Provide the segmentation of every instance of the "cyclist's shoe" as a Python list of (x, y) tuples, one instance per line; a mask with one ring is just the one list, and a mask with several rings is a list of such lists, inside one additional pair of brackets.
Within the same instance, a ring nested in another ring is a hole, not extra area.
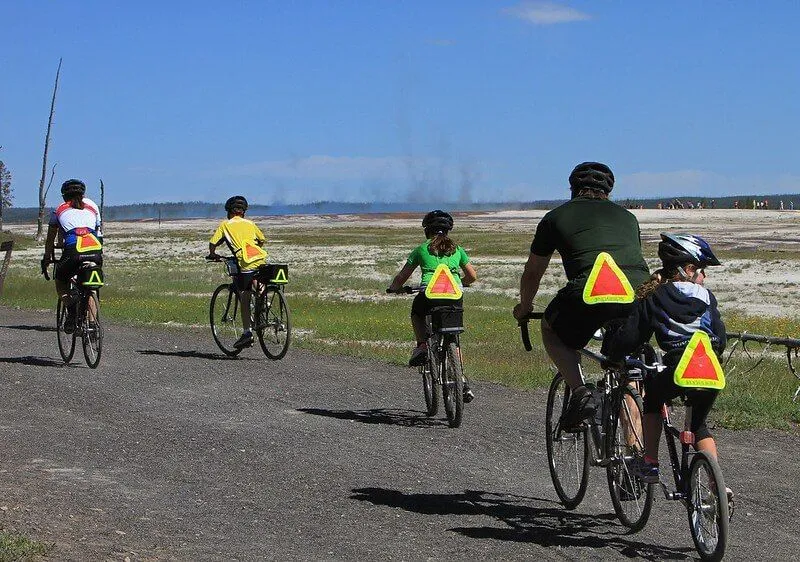
[(424, 365), (427, 360), (427, 356), (428, 348), (427, 343), (424, 342), (417, 345), (417, 347), (413, 351), (408, 363), (408, 365), (412, 367)]
[(73, 309), (69, 308), (66, 315), (64, 320), (63, 327), (64, 333), (68, 334), (72, 334), (75, 330), (75, 313)]
[(250, 347), (254, 344), (254, 340), (252, 332), (245, 332), (232, 346), (237, 349), (242, 349), (246, 347)]
[(646, 461), (643, 457), (637, 457), (631, 465), (631, 472), (642, 482), (648, 484), (655, 484), (659, 483), (659, 464)]
[(560, 419), (560, 423), (562, 431), (572, 431), (578, 429), (583, 421), (594, 416), (596, 408), (592, 395), (591, 389), (584, 386), (580, 386), (572, 392), (572, 395), (566, 409)]
[(730, 488), (726, 487), (726, 491), (729, 513), (729, 522), (733, 518), (733, 514), (735, 510), (734, 492)]
[(464, 384), (463, 395), (463, 402), (465, 403), (469, 403), (473, 401), (475, 397), (474, 393), (473, 392), (468, 385)]

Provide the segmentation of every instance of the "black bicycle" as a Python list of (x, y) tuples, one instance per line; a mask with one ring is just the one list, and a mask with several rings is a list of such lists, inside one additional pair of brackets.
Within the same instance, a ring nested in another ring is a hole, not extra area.
[[(454, 429), (460, 426), (463, 418), (465, 377), (460, 346), (460, 334), (464, 332), (463, 321), (463, 307), (459, 305), (445, 305), (431, 308), (426, 320), (429, 336), (427, 340), (428, 355), (425, 363), (418, 368), (422, 379), (427, 416), (436, 416), (441, 395), (449, 426)], [(397, 293), (411, 294), (424, 291), (426, 287), (415, 287), (403, 286)]]
[[(589, 349), (581, 349), (581, 355), (597, 362), (603, 372), (595, 384), (587, 383), (592, 392), (596, 408), (595, 416), (574, 428), (563, 428), (561, 421), (571, 396), (571, 390), (561, 373), (556, 373), (549, 388), (546, 410), (545, 426), (548, 463), (555, 490), (562, 504), (568, 509), (575, 509), (583, 500), (587, 487), (590, 466), (604, 467), (614, 510), (621, 522), (632, 531), (640, 530), (646, 524), (653, 503), (653, 487), (641, 481), (633, 472), (633, 464), (644, 456), (644, 441), (641, 426), (643, 403), (637, 387), (643, 376), (641, 369), (609, 365), (604, 356)], [(528, 320), (541, 318), (544, 313), (534, 312), (518, 322), (526, 351), (532, 349), (528, 332)]]
[[(254, 276), (250, 304), (250, 311), (252, 328), (256, 333), (261, 347), (266, 356), (274, 360), (282, 359), (287, 353), (291, 339), (291, 322), (289, 310), (284, 294), (284, 287), (288, 280), (288, 266), (284, 264), (266, 264), (259, 267)], [(232, 357), (238, 355), (242, 350), (233, 345), (244, 332), (241, 317), (241, 295), (234, 281), (218, 285), (212, 295), (209, 314), (211, 330), (214, 340), (223, 353)], [(232, 277), (240, 273), (236, 258), (217, 255), (217, 258), (209, 261), (224, 261), (226, 273)]]
[[(102, 269), (100, 265), (89, 256), (85, 260), (81, 260), (77, 272), (70, 280), (68, 303), (59, 297), (56, 307), (56, 323), (59, 352), (66, 365), (74, 356), (77, 338), (81, 338), (84, 357), (87, 365), (91, 368), (96, 368), (99, 364), (102, 352), (103, 340), (103, 328), (100, 319), (100, 311), (99, 290), (104, 284)], [(48, 266), (55, 260), (42, 260), (42, 273), (49, 281)], [(71, 307), (74, 315), (68, 314)]]
[[(695, 450), (695, 437), (691, 430), (691, 407), (686, 405), (686, 398), (681, 396), (679, 405), (685, 406), (685, 419), (683, 432), (674, 426), (671, 420), (677, 405), (672, 401), (662, 406), (662, 422), (675, 487), (669, 487), (662, 479), (660, 483), (666, 499), (680, 501), (686, 506), (691, 535), (696, 548), (702, 559), (714, 561), (723, 559), (728, 539), (729, 523), (733, 508), (732, 499), (728, 497), (723, 475), (717, 460), (703, 451)], [(649, 376), (655, 376), (665, 368), (658, 358), (651, 364), (632, 358), (625, 362), (630, 368), (637, 369)], [(677, 450), (680, 442), (680, 454)]]

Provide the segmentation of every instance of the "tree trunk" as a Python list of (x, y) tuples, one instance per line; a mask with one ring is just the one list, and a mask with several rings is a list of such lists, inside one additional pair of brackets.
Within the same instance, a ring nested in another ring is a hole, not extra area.
[(57, 91), (62, 61), (60, 57), (55, 81), (45, 141), (43, 157), (42, 173), (39, 186), (39, 209), (37, 223), (36, 241), (42, 241), (44, 236), (43, 229), (47, 190), (45, 188), (45, 184), (48, 152)]

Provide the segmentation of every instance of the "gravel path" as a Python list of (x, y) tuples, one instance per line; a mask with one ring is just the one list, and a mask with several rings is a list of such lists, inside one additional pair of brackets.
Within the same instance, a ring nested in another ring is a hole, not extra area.
[[(235, 360), (223, 359), (207, 333), (114, 325), (108, 326), (102, 365), (94, 371), (77, 362), (67, 367), (60, 365), (50, 313), (0, 308), (0, 525), (54, 545), (50, 557), (60, 560), (192, 560), (422, 559), (683, 560), (696, 558), (682, 506), (659, 497), (646, 530), (628, 536), (614, 518), (602, 471), (594, 468), (586, 500), (573, 512), (558, 505), (547, 470), (542, 431), (544, 392), (523, 392), (492, 384), (476, 384), (477, 400), (467, 407), (464, 425), (456, 431), (423, 416), (421, 390), (413, 371), (372, 361), (322, 356), (292, 349), (282, 362), (269, 362), (254, 347)], [(719, 432), (727, 482), (738, 492), (728, 560), (788, 560), (800, 552), (798, 483), (800, 439), (797, 434), (757, 431)]]

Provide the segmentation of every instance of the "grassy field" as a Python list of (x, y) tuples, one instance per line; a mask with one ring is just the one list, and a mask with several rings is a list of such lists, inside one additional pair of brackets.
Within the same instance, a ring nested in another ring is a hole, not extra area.
[[(271, 260), (291, 264), (287, 296), (294, 323), (294, 346), (324, 353), (376, 358), (393, 364), (405, 364), (412, 346), (412, 333), (408, 319), (411, 298), (386, 295), (384, 290), (414, 245), (421, 242), (418, 227), (348, 226), (319, 229), (286, 226), (268, 231)], [(107, 285), (102, 291), (104, 317), (113, 321), (162, 325), (201, 330), (212, 341), (207, 329), (209, 297), (215, 286), (226, 280), (221, 264), (207, 264), (201, 257), (206, 254), (210, 223), (199, 221), (197, 225), (157, 228), (143, 234), (127, 225), (110, 225), (106, 231), (105, 270)], [(531, 324), (531, 337), (535, 344), (533, 353), (524, 352), (511, 311), (517, 299), (519, 278), (530, 242), (531, 233), (473, 228), (453, 235), (472, 257), (480, 279), (465, 295), (465, 333), (462, 338), (466, 371), (471, 378), (525, 388), (544, 387), (552, 376), (547, 357), (539, 344), (539, 326)], [(789, 427), (800, 422), (800, 405), (790, 401), (798, 382), (787, 370), (785, 360), (773, 355), (751, 370), (756, 361), (738, 352), (729, 365), (728, 388), (720, 396), (713, 417), (727, 427)], [(17, 235), (15, 252), (0, 304), (47, 310), (54, 306), (54, 288), (37, 273), (41, 249), (29, 238)], [(729, 330), (799, 337), (800, 325), (794, 318), (752, 315), (734, 306), (722, 310)], [(545, 304), (565, 280), (560, 264), (553, 263), (544, 279), (537, 302)], [(729, 256), (722, 252), (721, 259), (735, 259), (737, 264), (764, 261), (761, 253), (733, 250)], [(798, 260), (799, 253), (788, 250), (782, 260)], [(724, 281), (722, 276), (710, 278), (709, 283)]]
[(20, 534), (12, 531), (0, 530), (0, 562), (7, 562), (37, 559), (46, 555), (51, 550), (52, 546), (38, 541), (31, 540)]

